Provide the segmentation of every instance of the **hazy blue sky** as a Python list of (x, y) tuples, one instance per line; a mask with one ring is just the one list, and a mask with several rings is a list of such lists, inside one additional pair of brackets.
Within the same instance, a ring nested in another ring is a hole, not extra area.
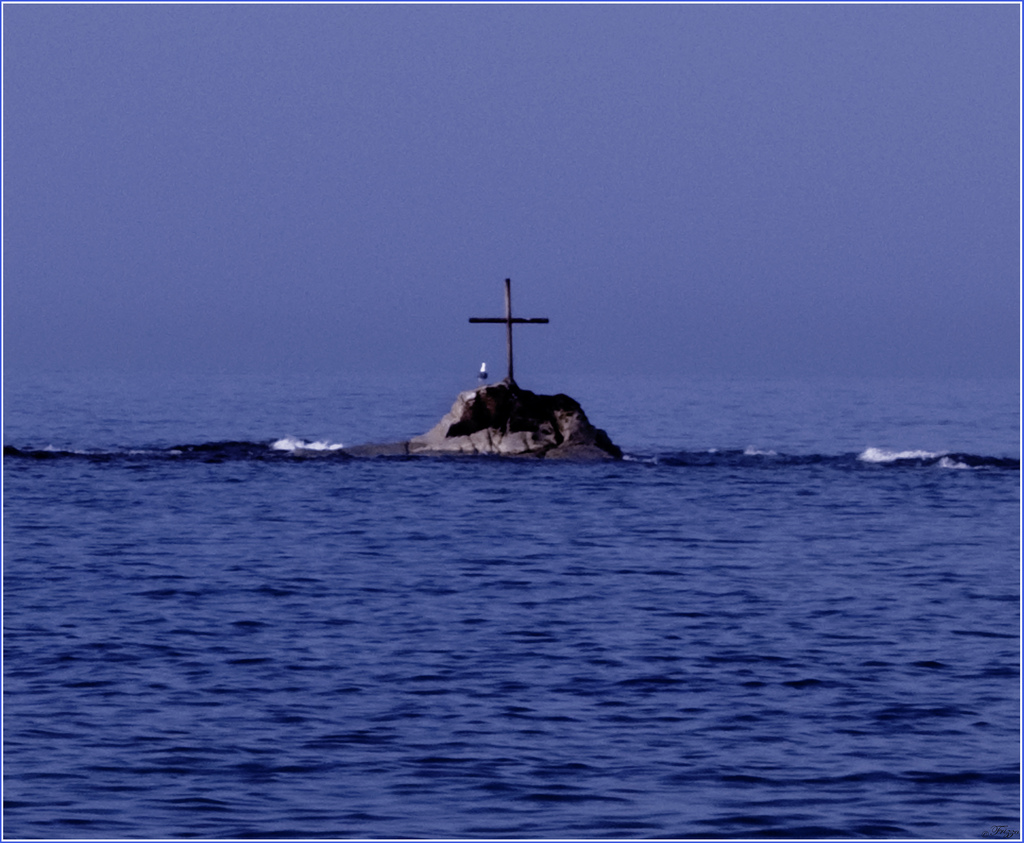
[(517, 375), (526, 386), (530, 370), (629, 374), (658, 368), (696, 374), (1014, 375), (1019, 363), (1020, 224), (1019, 5), (956, 5), (4, 5), (4, 346), (6, 367), (240, 368), (406, 373), (504, 367), (503, 328), (468, 324), (467, 317), (502, 315), (502, 279), (511, 277), (517, 315), (550, 317), (549, 326), (524, 326), (517, 334)]

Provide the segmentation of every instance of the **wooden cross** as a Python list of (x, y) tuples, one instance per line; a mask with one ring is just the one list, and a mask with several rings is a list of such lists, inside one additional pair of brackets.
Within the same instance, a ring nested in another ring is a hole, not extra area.
[(505, 323), (507, 327), (507, 348), (508, 370), (507, 380), (514, 385), (513, 365), (512, 324), (542, 324), (550, 322), (548, 318), (513, 318), (511, 314), (511, 304), (510, 279), (505, 279), (505, 318), (469, 318), (469, 323)]

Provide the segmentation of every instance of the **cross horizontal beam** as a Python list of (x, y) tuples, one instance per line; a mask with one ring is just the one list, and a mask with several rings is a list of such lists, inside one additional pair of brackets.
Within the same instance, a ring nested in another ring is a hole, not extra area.
[(509, 322), (516, 323), (549, 323), (549, 318), (521, 318), (517, 317), (509, 319), (503, 317), (483, 318), (476, 318), (472, 317), (468, 319), (470, 323), (505, 323)]

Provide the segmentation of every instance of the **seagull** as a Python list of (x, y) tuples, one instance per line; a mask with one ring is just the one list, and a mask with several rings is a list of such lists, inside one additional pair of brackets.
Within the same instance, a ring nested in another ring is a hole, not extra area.
[(478, 380), (482, 382), (487, 380), (488, 376), (486, 369), (486, 364), (484, 361), (481, 365), (480, 370), (478, 374)]

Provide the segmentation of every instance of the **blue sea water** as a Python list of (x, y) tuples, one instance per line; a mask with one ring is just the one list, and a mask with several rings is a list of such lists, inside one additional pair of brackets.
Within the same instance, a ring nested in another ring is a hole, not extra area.
[(6, 374), (4, 393), (4, 834), (6, 838), (517, 838), (820, 837), (957, 839), (1016, 834), (1020, 820), (1020, 544), (1019, 395), (1017, 381), (799, 381), (522, 378), (537, 392), (568, 391), (627, 454), (625, 461), (591, 464), (484, 458), (347, 458), (334, 446), (403, 439), (431, 428), (469, 382), (369, 380), (313, 373), (260, 377), (216, 374), (137, 377)]

